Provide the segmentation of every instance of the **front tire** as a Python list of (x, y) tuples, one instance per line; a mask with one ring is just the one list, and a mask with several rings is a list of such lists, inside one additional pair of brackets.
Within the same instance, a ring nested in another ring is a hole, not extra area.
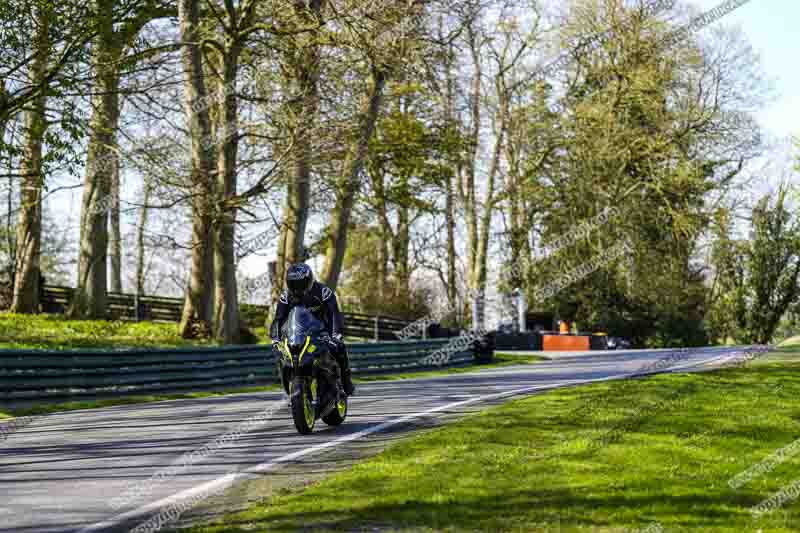
[(313, 430), (315, 421), (315, 415), (309, 394), (307, 384), (305, 379), (301, 377), (296, 377), (291, 381), (290, 394), (291, 410), (294, 423), (296, 428), (300, 434), (305, 435), (311, 434)]
[(342, 400), (338, 401), (333, 410), (321, 419), (329, 426), (337, 426), (343, 423), (347, 415), (348, 403), (346, 395)]

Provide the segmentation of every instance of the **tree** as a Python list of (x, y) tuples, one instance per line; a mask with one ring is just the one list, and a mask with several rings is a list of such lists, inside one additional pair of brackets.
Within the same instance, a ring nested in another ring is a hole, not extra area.
[(395, 301), (410, 297), (410, 280), (412, 274), (420, 264), (413, 255), (412, 240), (415, 228), (420, 228), (420, 221), (427, 216), (435, 216), (441, 209), (437, 204), (436, 197), (445, 186), (452, 173), (440, 160), (449, 155), (446, 151), (446, 139), (435, 120), (434, 111), (429, 95), (420, 84), (395, 82), (387, 94), (388, 108), (370, 144), (365, 170), (369, 186), (362, 194), (360, 203), (369, 214), (369, 220), (377, 226), (378, 238), (377, 252), (379, 268), (376, 273), (379, 297), (389, 298), (388, 288), (391, 275)]
[(761, 199), (752, 211), (753, 236), (750, 240), (747, 252), (747, 293), (749, 297), (745, 299), (747, 310), (747, 329), (742, 333), (746, 341), (761, 344), (769, 343), (782, 317), (791, 304), (797, 301), (799, 292), (798, 281), (800, 274), (800, 220), (787, 204), (787, 190), (782, 186), (774, 197), (767, 195)]
[[(91, 3), (80, 0), (59, 0), (56, 20), (67, 21), (50, 39), (51, 54), (46, 69), (40, 73), (40, 79), (24, 78), (18, 73), (30, 68), (32, 63), (37, 60), (38, 54), (30, 53), (28, 38), (31, 33), (30, 18), (31, 9), (45, 8), (50, 4), (44, 1), (6, 0), (0, 4), (0, 25), (2, 32), (0, 43), (0, 129), (18, 114), (26, 109), (45, 92), (74, 87), (77, 83), (76, 77), (64, 75), (66, 70), (81, 58), (87, 45), (96, 35), (97, 27), (91, 15)], [(0, 140), (0, 151), (4, 148)], [(56, 25), (51, 23), (51, 29)]]
[(258, 0), (248, 0), (235, 7), (231, 1), (225, 4), (224, 40), (208, 41), (218, 53), (217, 87), (222, 97), (216, 130), (219, 135), (217, 158), (217, 184), (218, 210), (215, 214), (214, 255), (215, 306), (214, 321), (214, 336), (227, 344), (239, 342), (241, 338), (236, 273), (235, 238), (236, 206), (228, 203), (237, 195), (239, 136), (239, 112), (237, 86), (241, 56), (249, 35), (257, 29), (254, 25)]
[(322, 277), (325, 284), (335, 289), (338, 283), (347, 244), (347, 234), (353, 205), (360, 183), (362, 169), (367, 152), (368, 143), (372, 136), (378, 116), (388, 73), (378, 67), (371, 69), (368, 93), (365, 97), (360, 114), (358, 132), (355, 140), (349, 149), (343, 167), (343, 173), (337, 187), (336, 203), (331, 213), (331, 222), (328, 229), (329, 242)]
[[(16, 260), (13, 299), (11, 310), (18, 313), (34, 313), (39, 311), (42, 208), (42, 192), (44, 184), (43, 152), (43, 144), (47, 127), (46, 107), (47, 103), (47, 90), (37, 91), (36, 97), (30, 102), (30, 109), (25, 111), (25, 133), (26, 137), (22, 171), (23, 176), (16, 241)], [(38, 2), (33, 8), (35, 12), (34, 18), (35, 32), (30, 76), (35, 86), (46, 84), (48, 67), (51, 49), (50, 31), (50, 23), (55, 14), (53, 7), (49, 2)]]
[[(343, 264), (348, 276), (340, 284), (338, 291), (339, 300), (350, 302), (353, 310), (371, 314), (398, 317), (413, 318), (427, 315), (432, 311), (431, 306), (427, 304), (432, 298), (430, 291), (423, 285), (406, 287), (401, 291), (397, 290), (398, 279), (392, 278), (382, 281), (376, 276), (376, 272), (380, 272), (379, 257), (373, 251), (381, 245), (380, 233), (372, 226), (360, 225), (352, 230), (350, 244)], [(384, 285), (385, 296), (381, 296), (379, 290), (381, 284)]]
[[(292, 3), (292, 11), (297, 22), (291, 25), (289, 31), (296, 31), (297, 25), (309, 27), (308, 31), (292, 35), (287, 39), (284, 57), (284, 83), (290, 94), (289, 104), (286, 108), (293, 131), (294, 145), (291, 174), (287, 178), (287, 188), (277, 254), (276, 279), (283, 281), (288, 265), (305, 260), (305, 234), (310, 211), (310, 202), (313, 152), (311, 140), (319, 117), (319, 85), (321, 65), (320, 53), (322, 36), (323, 12), (327, 4), (326, 0), (314, 0), (308, 3), (297, 1)], [(272, 288), (273, 302), (277, 302), (282, 284), (275, 283)]]
[(135, 280), (135, 295), (140, 296), (145, 293), (145, 276), (146, 272), (145, 257), (145, 231), (148, 224), (149, 209), (149, 205), (153, 192), (153, 177), (145, 174), (142, 195), (142, 204), (136, 229), (136, 257)]
[(742, 336), (742, 331), (746, 329), (748, 320), (746, 301), (746, 273), (748, 242), (734, 238), (735, 229), (733, 213), (730, 209), (722, 208), (715, 214), (711, 230), (713, 240), (709, 262), (714, 271), (707, 299), (706, 329), (711, 340), (724, 343), (738, 339)]
[[(464, 211), (467, 229), (467, 262), (468, 286), (477, 306), (477, 315), (473, 317), (473, 327), (483, 327), (483, 308), (485, 304), (487, 283), (490, 234), (496, 209), (503, 196), (501, 192), (501, 161), (511, 120), (512, 101), (529, 79), (520, 66), (525, 60), (527, 51), (536, 37), (536, 23), (532, 32), (521, 33), (517, 19), (503, 12), (499, 18), (497, 37), (488, 35), (477, 19), (467, 25), (467, 43), (471, 58), (472, 78), (470, 106), (469, 152), (466, 159), (466, 167), (456, 189)], [(493, 142), (486, 173), (483, 195), (478, 181), (481, 127), (483, 117), (481, 100), (493, 97), (491, 118)], [(492, 81), (491, 95), (484, 96), (483, 79), (487, 74)]]
[(367, 65), (369, 79), (357, 117), (357, 128), (347, 149), (336, 186), (336, 201), (326, 233), (328, 244), (322, 278), (326, 284), (334, 288), (338, 283), (348, 240), (347, 236), (354, 204), (362, 181), (362, 172), (368, 152), (368, 147), (378, 122), (387, 81), (393, 75), (397, 74), (401, 64), (416, 52), (414, 39), (420, 18), (424, 17), (421, 4), (410, 2), (378, 7), (375, 11), (376, 22), (359, 31), (353, 31), (344, 37), (345, 42), (354, 40), (362, 56), (359, 60)]
[(752, 210), (750, 236), (749, 240), (736, 240), (731, 237), (733, 229), (729, 212), (722, 212), (718, 218), (712, 257), (715, 273), (709, 318), (710, 333), (718, 340), (725, 341), (732, 339), (739, 343), (770, 343), (784, 314), (798, 301), (800, 272), (800, 219), (788, 208), (787, 187), (781, 186), (775, 194), (764, 195)]
[(183, 70), (184, 108), (189, 125), (191, 148), (191, 173), (190, 182), (193, 188), (191, 199), (192, 221), (191, 271), (187, 288), (180, 327), (182, 337), (210, 336), (212, 332), (214, 272), (212, 219), (216, 185), (214, 179), (216, 160), (214, 145), (210, 141), (213, 137), (207, 102), (209, 98), (202, 56), (201, 42), (199, 0), (180, 0), (178, 5), (182, 47), (181, 53)]
[(92, 114), (82, 200), (77, 285), (69, 312), (71, 316), (96, 318), (105, 316), (107, 308), (108, 249), (109, 245), (108, 214), (118, 202), (119, 193), (111, 185), (118, 185), (118, 155), (117, 134), (120, 114), (119, 85), (124, 68), (132, 62), (125, 57), (140, 30), (153, 19), (173, 14), (173, 10), (160, 5), (159, 0), (140, 0), (131, 10), (120, 4), (118, 0), (94, 0), (97, 34), (93, 43), (92, 67), (94, 76), (94, 95), (92, 99)]
[[(738, 33), (730, 33), (672, 43), (668, 54), (662, 47), (670, 30), (642, 5), (630, 8), (615, 0), (576, 3), (561, 39), (572, 44), (578, 35), (604, 35), (593, 47), (575, 53), (573, 62), (559, 73), (566, 92), (557, 101), (559, 138), (563, 139), (544, 167), (536, 154), (524, 163), (529, 167), (530, 195), (538, 200), (538, 214), (532, 225), (539, 246), (560, 237), (580, 222), (592, 220), (609, 207), (616, 211), (609, 221), (552, 256), (535, 261), (528, 277), (529, 301), (592, 327), (605, 328), (633, 337), (638, 344), (665, 345), (693, 345), (705, 341), (703, 327), (705, 294), (703, 266), (697, 259), (698, 245), (712, 218), (714, 206), (740, 181), (743, 167), (759, 153), (758, 128), (744, 110), (759, 99), (755, 61)], [(624, 242), (633, 250), (545, 301), (533, 301), (533, 287), (544, 285)]]

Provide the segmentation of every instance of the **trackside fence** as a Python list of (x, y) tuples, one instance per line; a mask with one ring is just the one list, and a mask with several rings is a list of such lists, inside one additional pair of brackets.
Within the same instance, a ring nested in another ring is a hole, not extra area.
[[(200, 391), (234, 386), (263, 385), (277, 382), (277, 365), (270, 346), (258, 345), (244, 347), (182, 348), (153, 350), (103, 350), (40, 351), (0, 350), (0, 401), (59, 399), (143, 394), (168, 391)], [(433, 368), (433, 364), (425, 360), (427, 356), (447, 348), (448, 339), (422, 341), (348, 344), (353, 374), (364, 375)], [(449, 354), (443, 366), (467, 365), (475, 361), (474, 349)]]

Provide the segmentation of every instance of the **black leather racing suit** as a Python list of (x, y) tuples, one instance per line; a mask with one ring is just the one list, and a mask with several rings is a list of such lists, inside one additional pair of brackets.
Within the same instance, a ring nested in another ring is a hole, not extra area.
[[(281, 294), (270, 329), (270, 335), (273, 340), (279, 340), (281, 329), (292, 308), (297, 305), (303, 305), (319, 320), (324, 324), (327, 331), (332, 338), (339, 339), (343, 334), (343, 317), (339, 309), (335, 292), (323, 284), (314, 281), (312, 286), (299, 300), (295, 300), (289, 291), (285, 289)], [(338, 341), (332, 349), (333, 354), (337, 359), (342, 370), (343, 379), (350, 382), (350, 371), (348, 354), (344, 343)]]

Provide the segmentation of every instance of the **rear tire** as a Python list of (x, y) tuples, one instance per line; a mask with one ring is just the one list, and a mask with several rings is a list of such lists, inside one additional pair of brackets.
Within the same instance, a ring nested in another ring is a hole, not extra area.
[(337, 403), (333, 410), (321, 419), (329, 426), (337, 426), (343, 423), (347, 415), (348, 403), (346, 395), (342, 400)]
[(309, 396), (306, 380), (301, 377), (295, 377), (291, 383), (290, 392), (291, 410), (294, 423), (296, 428), (300, 434), (305, 435), (311, 434), (313, 430), (315, 419), (315, 415)]

